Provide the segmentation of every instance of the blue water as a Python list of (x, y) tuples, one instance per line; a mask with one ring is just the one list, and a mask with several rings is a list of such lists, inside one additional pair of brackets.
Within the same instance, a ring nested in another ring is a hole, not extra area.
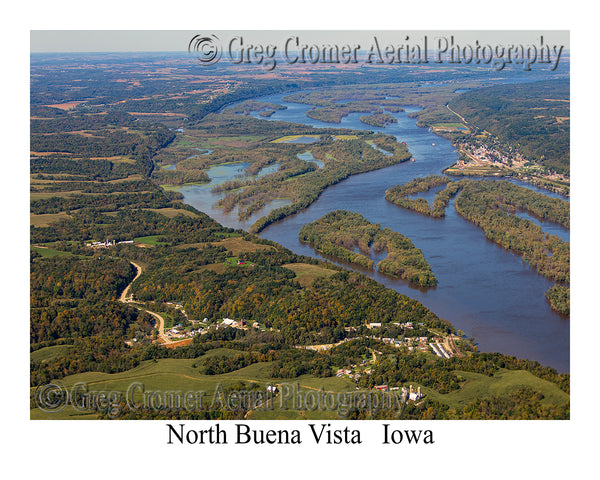
[[(419, 289), (399, 280), (371, 271), (363, 272), (386, 286), (417, 300), (476, 340), (481, 351), (496, 351), (538, 361), (562, 372), (569, 371), (570, 361), (569, 347), (570, 335), (569, 320), (551, 311), (543, 293), (554, 284), (524, 263), (521, 258), (499, 247), (485, 238), (483, 231), (458, 215), (451, 200), (444, 219), (433, 219), (399, 208), (384, 199), (385, 190), (395, 185), (405, 183), (416, 177), (438, 174), (457, 160), (457, 152), (448, 140), (416, 126), (416, 119), (409, 118), (407, 114), (420, 109), (414, 106), (405, 107), (406, 112), (392, 113), (398, 122), (384, 127), (365, 126), (359, 119), (361, 113), (351, 114), (341, 120), (341, 124), (330, 124), (309, 118), (305, 114), (312, 106), (285, 102), (281, 98), (285, 95), (273, 95), (257, 99), (288, 106), (287, 110), (279, 110), (267, 119), (300, 123), (316, 127), (336, 127), (377, 131), (394, 135), (401, 142), (406, 142), (415, 160), (376, 171), (354, 176), (329, 188), (307, 209), (272, 225), (261, 232), (260, 236), (277, 242), (299, 254), (325, 259), (309, 246), (299, 243), (298, 234), (301, 227), (336, 209), (343, 209), (358, 212), (370, 221), (399, 232), (408, 237), (422, 250), (439, 282), (434, 289)], [(182, 190), (186, 202), (213, 216), (206, 206), (215, 200), (209, 196), (200, 198), (194, 190)], [(224, 224), (247, 229), (252, 222), (239, 223), (234, 215), (215, 215), (215, 219)], [(437, 189), (421, 195), (431, 202)], [(525, 183), (516, 182), (534, 190), (556, 196)], [(266, 215), (270, 209), (264, 209), (259, 216)], [(350, 265), (344, 265), (349, 268), (363, 271)]]
[[(193, 155), (186, 158), (189, 159), (197, 157), (201, 155), (209, 155), (211, 154), (213, 150), (209, 149), (205, 149), (195, 148), (197, 150), (201, 151), (202, 153), (195, 155)], [(166, 170), (176, 170), (177, 166), (177, 163), (169, 165), (165, 165), (160, 168), (162, 168)]]
[(544, 232), (553, 235), (557, 236), (566, 242), (570, 242), (570, 230), (560, 225), (553, 223), (547, 221), (541, 220), (534, 216), (525, 212), (518, 211), (514, 214), (521, 218), (532, 221), (535, 224), (541, 227)]
[(314, 157), (310, 151), (308, 151), (297, 155), (298, 158), (305, 161), (310, 162), (312, 162), (316, 164), (318, 168), (324, 168), (324, 162), (318, 160), (314, 158)]
[(282, 142), (283, 143), (290, 143), (305, 144), (309, 144), (318, 142), (320, 140), (319, 137), (313, 136), (301, 136), (301, 137), (289, 139)]
[(394, 154), (391, 152), (389, 152), (380, 148), (373, 143), (371, 142), (368, 143), (372, 146), (371, 147), (387, 156), (391, 156)]
[[(232, 180), (258, 178), (278, 171), (280, 166), (277, 162), (264, 168), (255, 176), (246, 175), (246, 169), (250, 164), (245, 162), (217, 165), (205, 171), (210, 179), (210, 183), (204, 184), (183, 186), (177, 189), (184, 195), (185, 201), (207, 214), (223, 225), (234, 228), (242, 228), (246, 230), (259, 218), (265, 214), (264, 209), (252, 215), (249, 219), (239, 222), (238, 217), (238, 207), (227, 215), (222, 208), (217, 206), (217, 202), (227, 194), (225, 193), (214, 193), (210, 191), (216, 186)], [(269, 210), (291, 204), (290, 199), (275, 199), (269, 205)]]

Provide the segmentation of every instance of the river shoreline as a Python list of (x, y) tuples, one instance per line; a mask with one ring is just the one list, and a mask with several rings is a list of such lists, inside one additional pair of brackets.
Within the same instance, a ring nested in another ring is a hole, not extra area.
[[(368, 130), (395, 135), (398, 141), (405, 141), (416, 160), (352, 176), (324, 190), (316, 201), (305, 209), (268, 226), (259, 234), (263, 238), (273, 240), (296, 253), (322, 259), (310, 246), (299, 243), (298, 234), (300, 227), (335, 209), (356, 210), (372, 222), (377, 222), (410, 238), (424, 253), (439, 281), (439, 285), (430, 291), (419, 291), (405, 281), (387, 278), (376, 272), (362, 272), (381, 283), (420, 302), (439, 316), (448, 320), (457, 328), (474, 337), (482, 351), (497, 351), (549, 365), (561, 372), (569, 372), (569, 321), (550, 310), (543, 294), (553, 283), (535, 272), (518, 257), (487, 240), (482, 231), (456, 214), (453, 202), (448, 206), (446, 218), (433, 220), (388, 204), (382, 196), (386, 189), (419, 176), (438, 174), (457, 160), (458, 153), (449, 140), (416, 125), (416, 119), (408, 116), (416, 107), (406, 107), (406, 111), (393, 114), (399, 123), (380, 128), (362, 125), (355, 113), (343, 118), (339, 127), (364, 131)], [(317, 127), (328, 127), (332, 125), (304, 116), (309, 105), (281, 102), (286, 93), (256, 98), (289, 107), (273, 114), (267, 121), (281, 120)], [(184, 192), (184, 201), (210, 215), (209, 197), (198, 198), (191, 188)], [(238, 222), (234, 211), (230, 216), (220, 212), (215, 219), (226, 226), (248, 230), (247, 222)], [(529, 185), (533, 190), (540, 191), (540, 186)], [(525, 183), (513, 178), (514, 183)]]

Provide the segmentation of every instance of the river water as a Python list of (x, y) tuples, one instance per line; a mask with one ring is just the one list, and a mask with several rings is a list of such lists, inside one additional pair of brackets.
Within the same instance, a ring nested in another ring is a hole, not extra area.
[[(362, 271), (386, 286), (417, 300), (470, 336), (474, 337), (481, 351), (491, 352), (496, 351), (532, 360), (554, 367), (560, 372), (569, 372), (569, 347), (570, 335), (569, 320), (552, 311), (543, 294), (554, 283), (540, 275), (518, 257), (487, 240), (482, 230), (457, 215), (452, 201), (443, 219), (432, 219), (400, 208), (384, 200), (384, 191), (395, 185), (405, 183), (416, 177), (437, 174), (457, 160), (457, 152), (449, 141), (416, 126), (416, 120), (406, 115), (419, 109), (409, 107), (403, 112), (391, 114), (399, 121), (382, 129), (360, 123), (361, 113), (350, 114), (338, 125), (312, 120), (304, 114), (311, 106), (282, 101), (283, 95), (271, 95), (256, 100), (287, 105), (287, 110), (279, 110), (269, 118), (320, 127), (336, 127), (378, 131), (394, 135), (401, 142), (406, 142), (415, 160), (376, 171), (354, 176), (329, 188), (307, 209), (272, 225), (261, 232), (260, 236), (276, 242), (299, 254), (324, 258), (310, 247), (299, 242), (298, 234), (301, 227), (336, 209), (343, 209), (358, 212), (371, 222), (381, 224), (410, 238), (423, 252), (439, 282), (434, 289), (418, 289), (401, 280), (397, 280), (375, 272)], [(246, 222), (237, 222), (236, 212), (226, 215), (213, 206), (219, 196), (212, 197), (207, 185), (182, 188), (185, 202), (207, 213), (226, 226), (248, 229), (255, 219), (268, 213), (267, 208)], [(541, 225), (544, 230), (569, 240), (569, 231), (563, 227), (522, 215)], [(556, 195), (521, 183), (520, 184), (552, 196)], [(435, 192), (424, 195), (431, 200)], [(355, 267), (334, 261), (357, 271)]]

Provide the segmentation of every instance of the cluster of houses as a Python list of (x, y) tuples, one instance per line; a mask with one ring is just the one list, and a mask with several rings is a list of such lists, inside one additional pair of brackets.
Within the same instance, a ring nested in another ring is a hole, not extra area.
[[(408, 390), (405, 386), (401, 388), (401, 395), (403, 399), (407, 399), (412, 401), (416, 401), (423, 397), (421, 393), (421, 389), (420, 385), (415, 391), (413, 385), (410, 385)], [(395, 391), (400, 390), (400, 387), (389, 387), (385, 384), (383, 385), (379, 385), (374, 387), (375, 390), (387, 392), (388, 391)]]
[(363, 376), (359, 373), (355, 373), (350, 369), (339, 369), (336, 373), (336, 377), (340, 377), (347, 376), (352, 380), (357, 381)]
[(428, 343), (428, 337), (411, 337), (400, 340), (389, 337), (382, 337), (370, 336), (367, 338), (370, 338), (381, 341), (385, 344), (399, 348), (402, 347), (407, 347), (410, 352), (416, 349), (424, 352), (428, 351), (427, 341)]
[(237, 263), (237, 265), (248, 265), (252, 267), (256, 266), (254, 265), (256, 264), (250, 263), (247, 264), (244, 260), (238, 260)]
[[(506, 153), (492, 146), (480, 144), (474, 145), (460, 144), (461, 150), (465, 152), (477, 164), (494, 166), (500, 168), (504, 168), (508, 166), (516, 166), (521, 167), (526, 163), (526, 159), (517, 151), (510, 150)], [(463, 160), (459, 160), (456, 167), (462, 168), (468, 165)]]
[[(415, 328), (413, 322), (402, 322), (404, 323), (396, 322), (392, 322), (391, 324), (400, 328), (405, 329), (411, 330)], [(380, 328), (382, 327), (382, 323), (378, 322), (370, 322), (372, 323), (367, 323), (366, 326), (369, 329)], [(422, 323), (418, 323), (418, 326), (423, 326), (424, 324)]]
[[(336, 377), (340, 377), (347, 376), (354, 381), (358, 381), (359, 378), (361, 378), (362, 374), (368, 375), (372, 373), (371, 368), (365, 368), (367, 365), (367, 360), (362, 359), (360, 366), (364, 369), (360, 371), (354, 372), (353, 373), (353, 369), (355, 369), (359, 366), (355, 364), (351, 365), (351, 368), (342, 368), (338, 369), (336, 373)], [(380, 352), (374, 351), (373, 362), (376, 361), (376, 353), (382, 354)]]
[(196, 335), (205, 333), (205, 330), (201, 328), (188, 331), (180, 331), (179, 328), (181, 325), (180, 323), (178, 326), (174, 327), (167, 331), (167, 335), (171, 338), (178, 338), (180, 339), (192, 337)]
[(452, 352), (447, 351), (441, 343), (441, 339), (436, 338), (430, 343), (428, 337), (419, 337), (405, 338), (402, 340), (398, 340), (391, 338), (383, 337), (385, 338), (378, 338), (381, 342), (397, 347), (406, 347), (410, 351), (418, 350), (426, 353), (430, 347), (437, 356), (444, 358), (449, 358), (453, 356)]
[(132, 244), (135, 242), (132, 240), (116, 242), (113, 238), (112, 242), (107, 239), (105, 242), (96, 242), (86, 243), (85, 245), (86, 247), (97, 248), (107, 248), (112, 247), (118, 244)]
[[(217, 329), (227, 327), (245, 329), (249, 328), (249, 323), (245, 320), (241, 320), (237, 321), (229, 318), (224, 318), (221, 323), (217, 325)], [(258, 322), (253, 322), (252, 327), (256, 329), (260, 329), (261, 331), (265, 331)]]
[[(172, 339), (180, 339), (189, 338), (199, 334), (201, 335), (207, 333), (210, 329), (215, 327), (218, 329), (227, 327), (245, 329), (249, 329), (249, 323), (243, 319), (238, 321), (228, 318), (224, 318), (221, 323), (219, 323), (215, 326), (207, 325), (208, 319), (204, 318), (203, 322), (205, 326), (196, 328), (192, 330), (183, 330), (179, 324), (165, 332), (168, 337)], [(185, 312), (182, 305), (174, 302), (166, 302), (167, 305), (170, 305), (181, 310), (185, 315)], [(252, 324), (253, 328), (265, 331), (257, 321)], [(201, 323), (198, 321), (192, 320), (192, 323)]]
[[(433, 353), (442, 358), (449, 358), (453, 356), (453, 352), (447, 349), (439, 342), (443, 341), (439, 338), (429, 340), (428, 337), (411, 337), (400, 340), (388, 337), (377, 337), (373, 335), (368, 338), (372, 338), (381, 341), (386, 344), (400, 348), (401, 347), (406, 347), (410, 351), (418, 350), (424, 352), (428, 352), (430, 346), (433, 352)], [(395, 322), (392, 324), (406, 330), (414, 330), (415, 326), (412, 322), (401, 323)], [(381, 323), (367, 323), (367, 328), (371, 329), (381, 327)], [(418, 326), (422, 326), (423, 324), (419, 322)]]

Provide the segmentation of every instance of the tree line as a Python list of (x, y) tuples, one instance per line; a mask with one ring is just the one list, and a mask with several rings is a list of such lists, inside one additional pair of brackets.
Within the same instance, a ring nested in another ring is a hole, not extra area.
[[(327, 214), (314, 222), (304, 225), (299, 232), (300, 241), (310, 243), (317, 251), (363, 267), (369, 269), (373, 269), (374, 263), (368, 256), (372, 247), (376, 254), (387, 250), (387, 257), (377, 264), (378, 271), (396, 277), (402, 278), (424, 287), (435, 286), (437, 281), (422, 253), (410, 240), (399, 233), (387, 228), (381, 229), (380, 224), (371, 224), (361, 214), (339, 210)], [(357, 247), (362, 253), (354, 252)]]

